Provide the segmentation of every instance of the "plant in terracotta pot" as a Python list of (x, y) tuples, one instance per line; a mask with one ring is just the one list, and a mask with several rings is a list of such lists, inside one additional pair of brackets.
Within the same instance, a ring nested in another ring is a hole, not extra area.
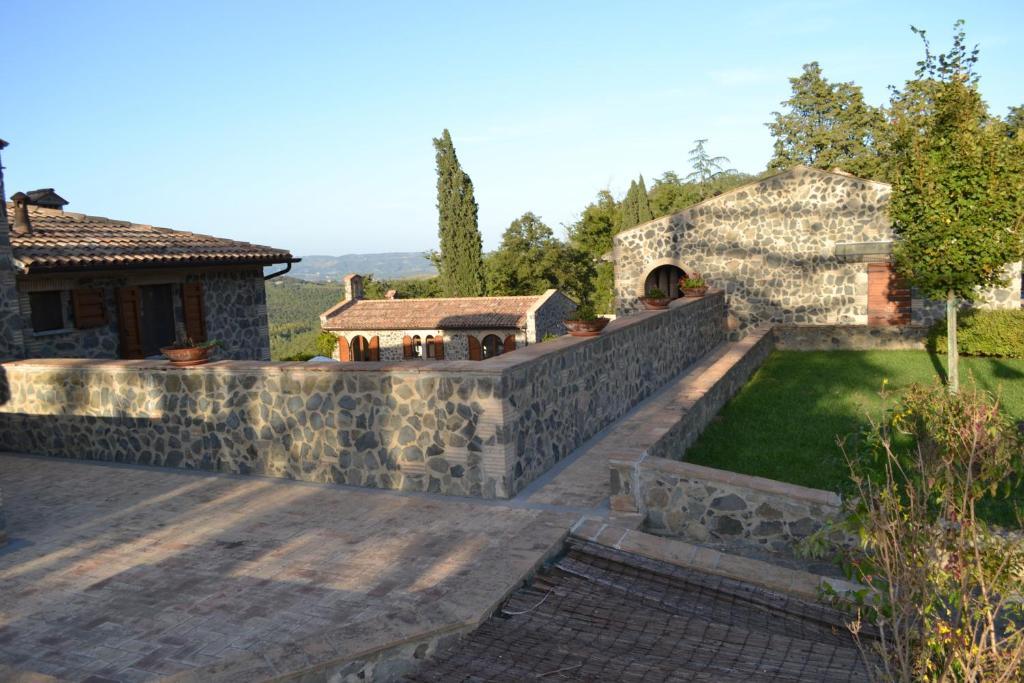
[(565, 320), (564, 323), (570, 335), (578, 337), (589, 337), (599, 335), (604, 328), (609, 322), (608, 318), (601, 317), (596, 314), (596, 310), (590, 302), (583, 302), (576, 310), (572, 318)]
[(679, 279), (679, 284), (685, 297), (697, 297), (705, 295), (708, 290), (708, 286), (705, 279), (699, 273), (695, 272), (691, 275)]
[(185, 339), (176, 341), (171, 345), (160, 349), (161, 353), (170, 360), (172, 365), (182, 367), (199, 365), (209, 362), (209, 357), (214, 348), (223, 346), (219, 340), (213, 340), (202, 342), (196, 342), (187, 337)]
[(649, 310), (658, 310), (667, 308), (670, 302), (670, 298), (661, 290), (657, 288), (653, 288), (647, 292), (645, 296), (639, 298), (644, 307)]

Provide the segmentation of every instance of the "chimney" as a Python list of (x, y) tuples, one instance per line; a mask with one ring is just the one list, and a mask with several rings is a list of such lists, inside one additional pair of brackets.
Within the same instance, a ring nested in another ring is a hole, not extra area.
[(345, 300), (353, 300), (362, 299), (364, 295), (363, 290), (363, 277), (355, 273), (344, 276), (343, 280), (345, 296)]
[(31, 233), (31, 225), (28, 214), (28, 208), (29, 198), (24, 192), (19, 192), (12, 195), (11, 199), (14, 205), (14, 220), (11, 229), (12, 234), (17, 235), (26, 235)]
[(397, 298), (397, 290), (393, 289), (390, 289), (385, 292), (384, 298), (389, 300), (393, 300)]

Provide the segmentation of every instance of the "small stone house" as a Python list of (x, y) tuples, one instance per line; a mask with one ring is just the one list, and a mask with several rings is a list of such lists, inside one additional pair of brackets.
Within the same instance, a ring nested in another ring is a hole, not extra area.
[[(944, 315), (943, 303), (929, 301), (903, 283), (894, 273), (890, 257), (894, 238), (888, 208), (891, 187), (885, 183), (858, 178), (846, 173), (799, 166), (715, 196), (673, 215), (659, 218), (616, 234), (613, 242), (616, 312), (622, 316), (642, 309), (638, 298), (655, 286), (674, 298), (679, 296), (678, 279), (698, 271), (711, 286), (726, 291), (731, 326), (739, 331), (762, 322), (807, 325), (856, 325), (889, 326), (927, 325)], [(1008, 286), (983, 293), (983, 304), (992, 307), (1012, 308), (1021, 306), (1021, 265), (1016, 264), (1007, 271)]]
[(365, 361), (436, 360), (484, 360), (542, 340), (547, 335), (565, 334), (564, 321), (576, 308), (576, 303), (554, 288), (540, 295), (518, 296), (411, 299), (390, 298), (370, 300), (364, 298), (362, 276), (351, 274), (344, 278), (345, 298), (335, 306), (321, 314), (321, 328), (339, 338), (334, 358), (343, 362)]
[(158, 355), (159, 348), (182, 338), (223, 341), (219, 358), (269, 360), (270, 354), (263, 267), (290, 263), (297, 261), (288, 251), (215, 237), (64, 211), (67, 202), (51, 189), (14, 194), (10, 203), (3, 202), (3, 186), (0, 174), (0, 200), (7, 210), (0, 212), (0, 359), (57, 357), (107, 359), (133, 359)]

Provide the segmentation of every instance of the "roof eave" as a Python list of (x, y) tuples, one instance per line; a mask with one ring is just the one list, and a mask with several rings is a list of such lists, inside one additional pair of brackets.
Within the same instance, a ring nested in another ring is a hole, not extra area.
[(54, 265), (25, 263), (16, 259), (12, 259), (19, 268), (21, 274), (26, 275), (72, 272), (78, 273), (82, 272), (97, 271), (107, 272), (112, 271), (181, 268), (193, 268), (235, 266), (259, 266), (263, 267), (279, 264), (298, 263), (301, 259), (288, 256), (288, 258), (190, 260), (173, 261), (77, 264), (72, 265), (64, 264)]

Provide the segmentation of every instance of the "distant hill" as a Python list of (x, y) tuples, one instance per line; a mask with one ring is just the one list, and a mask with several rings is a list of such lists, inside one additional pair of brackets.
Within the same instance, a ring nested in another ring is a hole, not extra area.
[(338, 282), (347, 273), (357, 273), (363, 275), (372, 274), (376, 280), (433, 276), (437, 274), (433, 264), (425, 258), (424, 252), (391, 252), (375, 254), (349, 254), (337, 256), (316, 255), (302, 256), (302, 261), (294, 265), (289, 275), (299, 279), (314, 282)]

